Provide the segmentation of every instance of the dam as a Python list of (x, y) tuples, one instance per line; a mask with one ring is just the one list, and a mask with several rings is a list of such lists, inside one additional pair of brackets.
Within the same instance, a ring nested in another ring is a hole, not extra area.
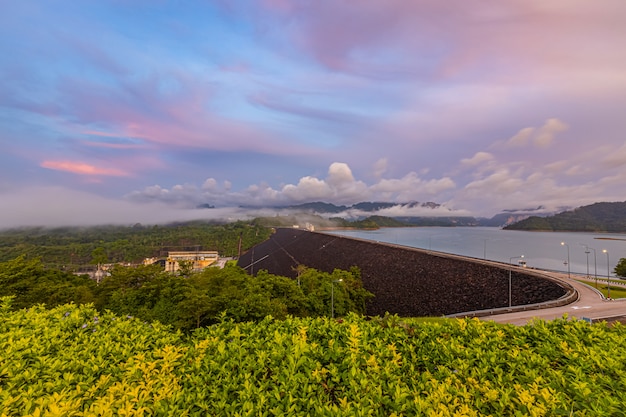
[(453, 315), (458, 313), (507, 309), (526, 309), (574, 301), (575, 290), (569, 285), (528, 268), (413, 248), (291, 228), (277, 228), (267, 241), (253, 247), (240, 257), (238, 265), (254, 276), (259, 270), (265, 270), (272, 274), (296, 278), (296, 268), (300, 265), (328, 272), (338, 269), (348, 270), (353, 266), (359, 267), (364, 288), (376, 295), (366, 303), (366, 313), (373, 316), (388, 313), (406, 317)]

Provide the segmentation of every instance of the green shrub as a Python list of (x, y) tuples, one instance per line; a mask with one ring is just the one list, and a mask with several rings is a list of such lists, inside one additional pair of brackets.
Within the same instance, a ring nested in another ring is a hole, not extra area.
[(186, 336), (156, 323), (151, 324), (109, 313), (100, 314), (91, 306), (62, 305), (49, 310), (40, 306), (19, 310), (9, 309), (10, 300), (5, 298), (0, 309), (0, 408), (5, 415), (54, 415), (75, 416), (98, 415), (160, 415), (193, 416), (220, 415), (425, 416), (550, 415), (579, 416), (622, 415), (626, 405), (626, 327), (561, 319), (550, 322), (538, 321), (522, 327), (465, 319), (422, 323), (393, 316), (370, 320), (351, 314), (340, 320), (325, 318), (266, 318), (258, 322), (236, 323), (229, 319)]

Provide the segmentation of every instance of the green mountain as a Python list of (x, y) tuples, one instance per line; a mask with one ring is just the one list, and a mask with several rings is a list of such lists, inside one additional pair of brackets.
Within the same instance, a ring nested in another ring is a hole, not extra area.
[(533, 216), (505, 227), (505, 229), (510, 230), (549, 231), (603, 232), (622, 233), (626, 233), (626, 202), (601, 202), (590, 205), (580, 207), (570, 211), (566, 211), (552, 216), (544, 217)]

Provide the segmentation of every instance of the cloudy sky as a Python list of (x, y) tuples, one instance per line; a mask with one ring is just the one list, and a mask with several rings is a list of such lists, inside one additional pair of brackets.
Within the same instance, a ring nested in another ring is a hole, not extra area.
[(0, 0), (0, 226), (52, 223), (151, 222), (166, 218), (198, 217), (197, 204), (211, 204), (225, 214), (230, 207), (284, 205), (321, 201), (347, 205), (362, 201), (437, 202), (453, 213), (490, 217), (505, 209), (574, 207), (600, 201), (625, 201), (626, 197), (626, 4), (625, 0), (451, 0), (446, 2), (425, 0), (218, 0), (210, 1), (120, 0), (76, 1)]

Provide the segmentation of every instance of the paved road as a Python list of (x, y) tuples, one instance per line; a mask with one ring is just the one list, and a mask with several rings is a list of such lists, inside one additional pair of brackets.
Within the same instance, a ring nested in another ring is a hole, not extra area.
[(626, 315), (626, 299), (610, 300), (606, 300), (592, 286), (581, 283), (573, 279), (567, 278), (567, 274), (551, 273), (545, 273), (557, 278), (559, 278), (575, 287), (579, 294), (579, 299), (572, 303), (564, 306), (537, 310), (523, 311), (500, 314), (481, 317), (482, 320), (490, 320), (501, 323), (509, 323), (517, 325), (523, 325), (536, 318), (547, 320), (551, 320), (563, 317), (566, 313), (568, 317), (587, 318), (594, 320)]

